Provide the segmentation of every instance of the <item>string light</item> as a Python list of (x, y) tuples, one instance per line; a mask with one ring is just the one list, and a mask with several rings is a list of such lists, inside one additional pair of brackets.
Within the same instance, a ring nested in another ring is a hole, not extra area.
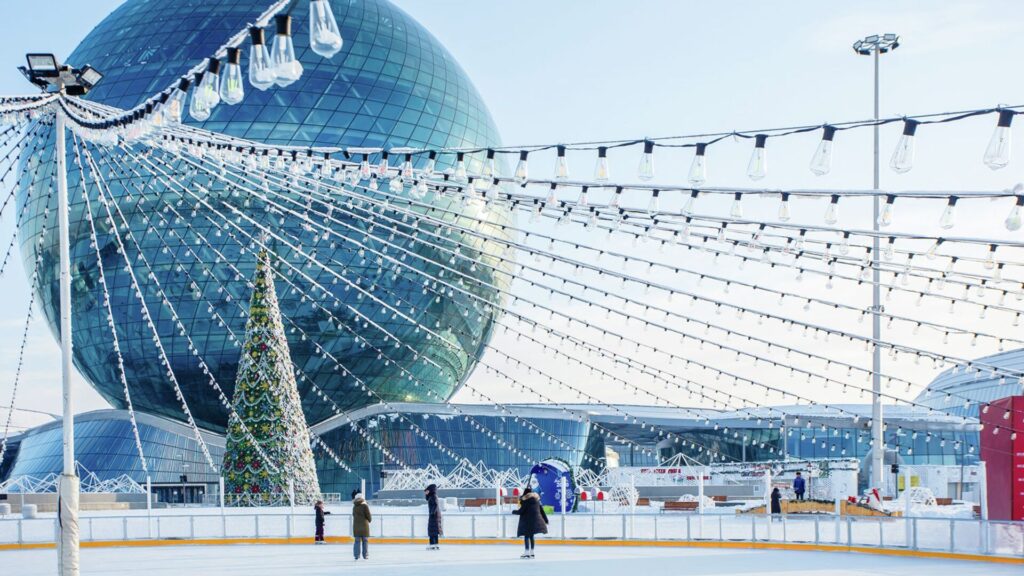
[(893, 171), (902, 174), (910, 171), (913, 166), (915, 147), (915, 135), (919, 122), (912, 119), (905, 119), (902, 134), (898, 141), (890, 162), (890, 166)]
[(811, 160), (809, 167), (812, 173), (818, 176), (822, 176), (828, 174), (831, 170), (833, 141), (836, 130), (835, 127), (826, 125), (823, 128), (822, 138)]

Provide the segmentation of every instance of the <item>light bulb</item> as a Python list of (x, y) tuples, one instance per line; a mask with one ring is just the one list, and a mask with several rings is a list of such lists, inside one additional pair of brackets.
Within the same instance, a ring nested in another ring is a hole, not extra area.
[(685, 204), (682, 212), (685, 214), (692, 214), (695, 202), (699, 194), (699, 190), (692, 190), (690, 196)]
[(389, 164), (389, 154), (386, 150), (381, 152), (381, 159), (377, 167), (376, 174), (378, 178), (382, 179), (387, 178), (388, 174)]
[(785, 222), (789, 221), (791, 217), (789, 203), (789, 193), (782, 193), (781, 201), (780, 202), (778, 212), (778, 220)]
[(951, 196), (948, 201), (947, 205), (944, 210), (940, 220), (939, 224), (942, 229), (949, 229), (953, 227), (955, 220), (955, 207), (958, 198), (955, 196)]
[(302, 64), (296, 59), (291, 31), (291, 16), (287, 15), (275, 15), (276, 31), (271, 51), (271, 55), (276, 84), (281, 87), (289, 86), (300, 78), (303, 72)]
[(905, 173), (911, 170), (913, 166), (914, 154), (914, 138), (918, 124), (917, 120), (907, 119), (904, 123), (903, 133), (900, 138), (891, 159), (890, 164), (891, 169), (898, 173)]
[(557, 185), (553, 183), (549, 187), (549, 192), (544, 203), (548, 206), (556, 206), (558, 202), (556, 191), (557, 189)]
[(243, 80), (240, 63), (241, 51), (239, 48), (228, 48), (227, 53), (227, 61), (224, 72), (221, 77), (219, 90), (221, 99), (228, 105), (234, 105), (240, 103), (244, 97), (244, 89)]
[(1010, 128), (1013, 116), (1015, 112), (1011, 110), (1000, 110), (999, 115), (998, 123), (986, 149), (983, 159), (985, 164), (992, 170), (998, 170), (1008, 165), (1010, 159), (1011, 141), (1011, 135)]
[(464, 158), (464, 152), (457, 152), (457, 160), (452, 179), (457, 182), (466, 182), (468, 179), (468, 175)]
[(365, 180), (370, 179), (372, 174), (369, 162), (368, 155), (364, 153), (362, 156), (359, 168), (358, 175), (358, 180)]
[(598, 148), (598, 156), (594, 173), (594, 180), (598, 182), (605, 182), (609, 180), (610, 176), (608, 161), (606, 156), (607, 154), (607, 148), (603, 146)]
[(566, 156), (565, 155), (566, 150), (565, 146), (559, 145), (557, 148), (557, 154), (554, 175), (554, 179), (567, 179), (569, 176), (569, 170)]
[(731, 206), (730, 213), (731, 218), (736, 219), (740, 219), (743, 217), (742, 202), (742, 194), (737, 192), (734, 196), (734, 201)]
[(576, 203), (580, 207), (585, 209), (588, 205), (588, 186), (582, 186), (581, 191)]
[(886, 195), (886, 199), (878, 218), (878, 223), (880, 227), (886, 227), (892, 224), (895, 196), (893, 195)]
[(194, 83), (195, 87), (192, 92), (189, 102), (189, 114), (193, 119), (201, 122), (207, 120), (210, 115), (210, 110), (202, 96), (202, 80), (204, 77), (204, 73), (194, 73)]
[(411, 161), (412, 155), (411, 153), (406, 153), (404, 159), (401, 169), (400, 174), (403, 179), (409, 179), (413, 178), (414, 174), (413, 166)]
[(486, 153), (486, 157), (481, 174), (485, 180), (489, 180), (495, 175), (495, 150), (489, 148)]
[(437, 151), (431, 150), (428, 154), (428, 161), (424, 168), (424, 172), (425, 176), (430, 177), (435, 174), (436, 167), (436, 163)]
[(826, 224), (833, 225), (837, 223), (838, 219), (838, 207), (839, 195), (832, 195), (828, 206), (825, 213), (824, 220)]
[(1022, 206), (1024, 206), (1024, 195), (1018, 195), (1015, 203), (1005, 221), (1005, 226), (1008, 231), (1016, 231), (1020, 229), (1022, 224)]
[(615, 187), (615, 191), (610, 202), (610, 207), (618, 209), (620, 205), (620, 200), (623, 189), (621, 186)]
[(529, 173), (528, 170), (528, 162), (527, 160), (528, 152), (523, 149), (520, 153), (519, 159), (514, 174), (514, 180), (519, 184), (523, 184), (527, 181)]
[(659, 197), (660, 191), (657, 189), (652, 190), (652, 195), (648, 205), (647, 210), (648, 215), (653, 216), (659, 213), (660, 208), (660, 204)]
[(219, 104), (221, 100), (219, 92), (220, 78), (219, 74), (221, 61), (211, 57), (208, 61), (207, 70), (199, 84), (199, 92), (207, 107), (210, 111)]
[(765, 145), (767, 136), (763, 134), (755, 135), (755, 146), (748, 163), (747, 174), (750, 179), (755, 181), (763, 179), (767, 174), (767, 159)]
[(827, 174), (831, 171), (833, 140), (836, 130), (834, 126), (823, 126), (823, 133), (822, 138), (812, 158), (810, 165), (811, 172), (818, 176), (822, 176)]
[(249, 30), (252, 43), (248, 69), (250, 85), (259, 90), (265, 90), (273, 86), (276, 75), (266, 46), (264, 29), (252, 26)]
[(943, 239), (939, 239), (932, 244), (924, 256), (930, 260), (934, 259), (937, 255), (937, 251)]
[(164, 107), (164, 115), (165, 119), (168, 124), (180, 124), (185, 107), (185, 99), (191, 83), (187, 78), (182, 78), (179, 82), (177, 89), (173, 91)]
[(688, 181), (695, 186), (699, 186), (705, 183), (707, 175), (705, 158), (706, 146), (705, 142), (696, 144), (696, 151), (689, 170), (688, 177)]
[(654, 165), (653, 152), (654, 142), (649, 140), (644, 140), (644, 151), (641, 157), (638, 169), (638, 179), (645, 181), (653, 179), (654, 175)]
[(325, 0), (310, 0), (309, 14), (310, 20), (310, 46), (314, 52), (325, 58), (331, 58), (341, 49), (343, 42), (338, 26), (329, 1)]

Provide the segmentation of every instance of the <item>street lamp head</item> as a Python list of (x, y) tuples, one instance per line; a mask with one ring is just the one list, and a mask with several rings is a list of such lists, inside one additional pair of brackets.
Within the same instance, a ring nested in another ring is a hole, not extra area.
[(55, 77), (59, 76), (59, 67), (56, 58), (53, 54), (31, 53), (26, 55), (28, 66), (30, 72), (41, 77)]
[(870, 35), (862, 39), (856, 41), (853, 45), (853, 50), (858, 54), (862, 55), (883, 54), (896, 49), (899, 45), (899, 35), (892, 33), (886, 33), (879, 35)]
[(102, 79), (103, 75), (89, 65), (79, 70), (67, 65), (61, 65), (53, 54), (45, 53), (31, 53), (26, 55), (27, 67), (18, 67), (23, 75), (32, 83), (45, 91), (64, 91), (67, 95), (78, 96), (86, 94), (91, 89)]

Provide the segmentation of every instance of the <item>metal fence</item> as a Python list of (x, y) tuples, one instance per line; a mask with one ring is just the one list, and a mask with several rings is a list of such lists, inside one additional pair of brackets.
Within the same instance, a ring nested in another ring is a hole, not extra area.
[[(985, 521), (972, 519), (867, 517), (815, 515), (730, 515), (681, 513), (677, 514), (576, 514), (552, 516), (547, 537), (574, 540), (629, 540), (771, 542), (918, 550), (1024, 558), (1024, 522)], [(100, 541), (174, 539), (290, 538), (311, 537), (315, 531), (312, 515), (265, 510), (255, 514), (236, 510), (223, 514), (167, 514), (81, 517), (80, 522), (81, 541)], [(515, 537), (518, 518), (506, 513), (448, 513), (444, 519), (445, 538), (495, 539)], [(56, 520), (52, 518), (0, 518), (0, 544), (46, 543), (55, 541)], [(371, 529), (373, 538), (426, 538), (427, 517), (422, 513), (375, 511)], [(335, 514), (327, 518), (327, 536), (351, 536), (351, 519), (347, 514)]]

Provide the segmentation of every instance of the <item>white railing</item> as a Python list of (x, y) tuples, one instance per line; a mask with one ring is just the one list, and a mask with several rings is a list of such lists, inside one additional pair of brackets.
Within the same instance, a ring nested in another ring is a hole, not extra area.
[[(773, 518), (765, 515), (675, 514), (578, 514), (552, 516), (548, 538), (605, 540), (714, 541), (798, 543), (852, 547), (904, 549), (1024, 558), (1024, 522), (983, 521), (971, 519), (866, 517), (815, 515), (784, 515)], [(227, 514), (196, 514), (109, 516), (87, 516), (80, 519), (81, 541), (180, 539), (184, 540), (248, 538), (311, 538), (314, 532), (313, 515), (271, 512), (246, 513), (235, 510)], [(515, 537), (518, 518), (512, 515), (451, 513), (444, 518), (445, 538), (493, 539)], [(54, 518), (0, 518), (0, 544), (26, 544), (55, 542), (56, 522)], [(426, 515), (421, 513), (396, 513), (376, 510), (371, 528), (372, 537), (407, 538), (426, 538)], [(327, 536), (350, 536), (351, 518), (346, 514), (335, 514), (327, 518)]]

